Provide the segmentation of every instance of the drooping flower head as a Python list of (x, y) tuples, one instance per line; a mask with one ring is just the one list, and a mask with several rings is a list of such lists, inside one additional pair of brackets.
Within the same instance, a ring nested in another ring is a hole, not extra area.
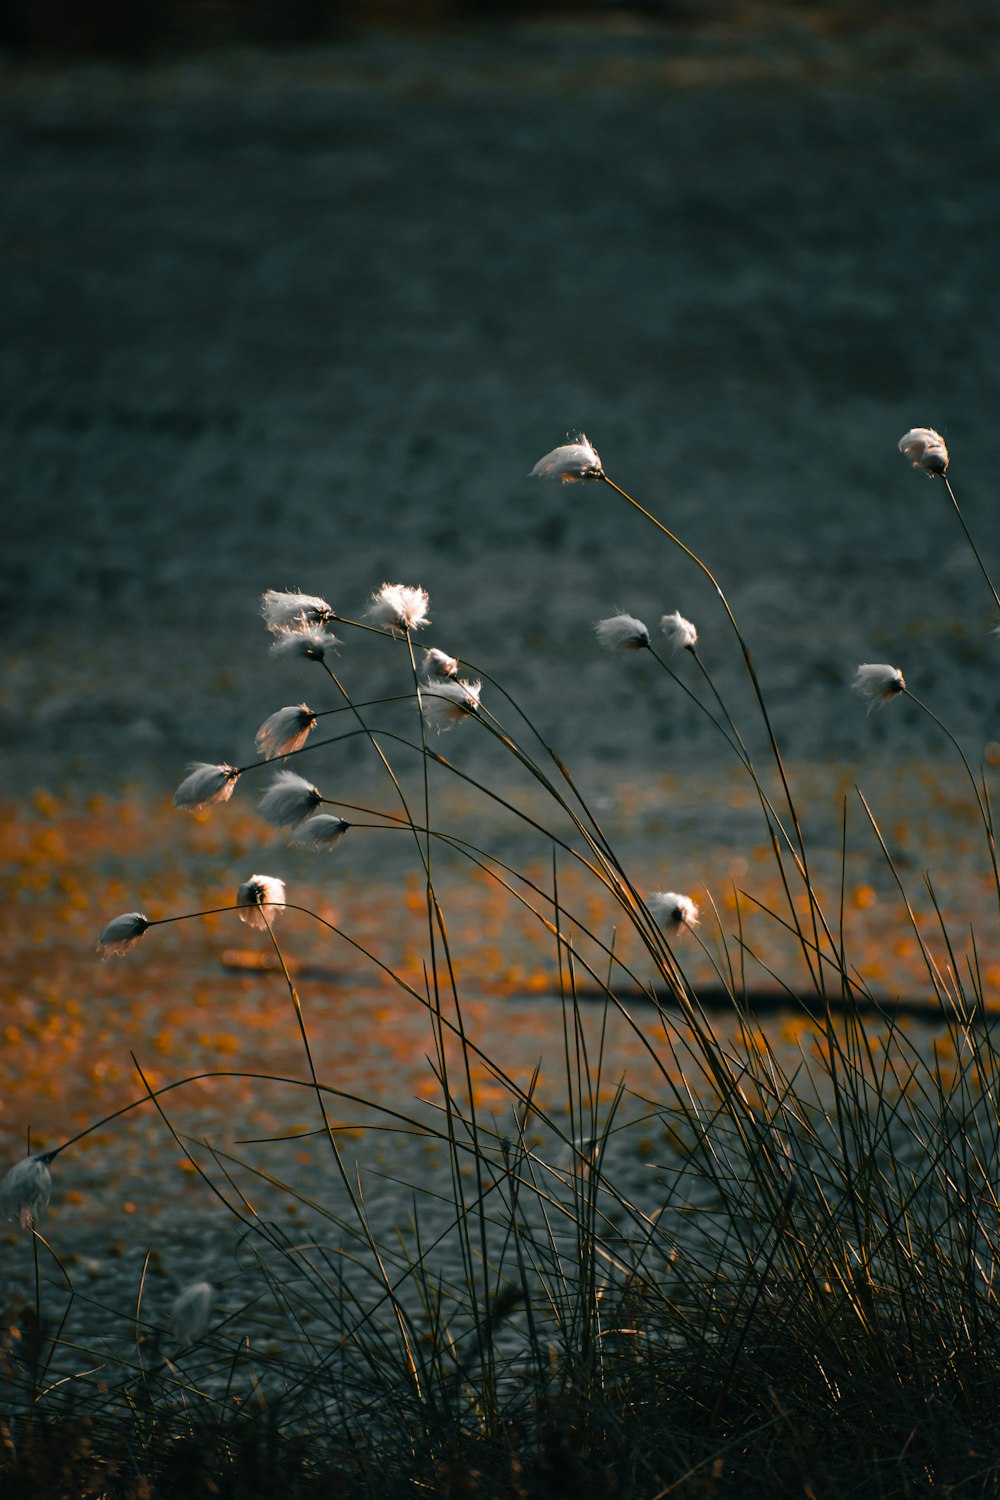
[(636, 651), (650, 647), (650, 635), (648, 629), (644, 623), (631, 615), (624, 613), (596, 622), (595, 633), (598, 643), (604, 648), (611, 651)]
[(266, 930), (285, 904), (285, 884), (281, 879), (265, 875), (254, 874), (238, 888), (236, 899), (240, 920), (255, 928)]
[(327, 624), (336, 618), (333, 608), (322, 598), (293, 591), (287, 592), (267, 590), (262, 597), (261, 610), (268, 629), (275, 632)]
[(289, 706), (278, 710), (267, 718), (257, 732), (255, 741), (258, 752), (268, 760), (291, 753), (303, 745), (317, 722), (316, 714), (304, 703), (297, 706)]
[(239, 769), (226, 764), (192, 763), (190, 773), (174, 792), (173, 805), (193, 812), (202, 810), (210, 806), (227, 802), (231, 797), (240, 773)]
[(576, 440), (555, 448), (538, 461), (532, 469), (530, 477), (556, 478), (565, 483), (575, 482), (580, 480), (600, 478), (604, 472), (599, 456), (584, 434), (580, 434)]
[(402, 631), (418, 629), (430, 623), (428, 613), (429, 597), (424, 588), (385, 583), (373, 596), (367, 615), (376, 624), (394, 628)]
[(323, 662), (327, 654), (342, 644), (334, 634), (317, 626), (303, 626), (283, 630), (277, 634), (271, 649), (274, 655), (297, 657)]
[(476, 714), (480, 706), (481, 683), (464, 680), (452, 680), (431, 683), (423, 688), (420, 696), (426, 725), (440, 732), (448, 730), (471, 714)]
[(259, 802), (257, 811), (264, 820), (276, 826), (294, 825), (311, 815), (322, 803), (322, 795), (317, 788), (295, 772), (287, 769), (276, 772), (270, 787)]
[(437, 648), (425, 648), (425, 655), (422, 670), (422, 675), (426, 681), (447, 680), (456, 677), (460, 668), (460, 664), (458, 660), (449, 656)]
[(949, 454), (944, 440), (938, 432), (928, 428), (915, 428), (907, 432), (899, 441), (899, 451), (912, 461), (914, 467), (922, 469), (930, 475), (946, 475), (949, 463)]
[(25, 1228), (33, 1228), (50, 1199), (52, 1183), (50, 1165), (55, 1153), (45, 1152), (26, 1156), (9, 1169), (0, 1185), (0, 1220), (16, 1220)]
[(115, 955), (121, 956), (141, 938), (151, 925), (147, 917), (139, 912), (131, 912), (120, 915), (109, 922), (100, 935), (97, 945), (97, 951), (104, 957)]
[(904, 691), (906, 686), (904, 676), (898, 668), (888, 664), (875, 664), (865, 663), (858, 666), (852, 687), (868, 704), (868, 713), (876, 706), (882, 707)]
[(661, 630), (671, 650), (671, 654), (675, 654), (679, 649), (687, 649), (693, 651), (697, 643), (698, 635), (695, 625), (675, 611), (671, 614), (663, 614), (660, 622)]
[(694, 929), (699, 923), (698, 906), (689, 896), (673, 892), (652, 892), (646, 899), (646, 907), (656, 923), (670, 936), (677, 936), (685, 927)]
[(331, 850), (343, 837), (351, 826), (348, 822), (336, 816), (328, 814), (314, 814), (295, 826), (290, 842), (305, 846), (319, 852)]
[(207, 1330), (211, 1317), (216, 1295), (214, 1287), (206, 1281), (199, 1281), (186, 1286), (176, 1298), (171, 1309), (173, 1333), (179, 1344), (187, 1345), (198, 1342)]

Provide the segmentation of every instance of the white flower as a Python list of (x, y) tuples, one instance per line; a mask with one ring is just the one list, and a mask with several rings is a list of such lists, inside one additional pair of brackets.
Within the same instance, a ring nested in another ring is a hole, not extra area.
[(317, 851), (329, 850), (345, 835), (350, 826), (348, 822), (336, 816), (327, 814), (316, 814), (307, 818), (296, 826), (290, 842), (304, 845)]
[(537, 462), (531, 472), (531, 477), (546, 477), (559, 478), (563, 483), (602, 477), (603, 469), (599, 455), (584, 435), (580, 434), (577, 440), (554, 449)]
[(288, 754), (300, 748), (305, 742), (317, 722), (315, 713), (304, 703), (297, 706), (289, 706), (278, 710), (267, 718), (257, 732), (255, 741), (258, 752), (268, 759)]
[(285, 905), (285, 884), (280, 878), (255, 874), (238, 887), (235, 904), (240, 908), (240, 920), (253, 927), (266, 930), (269, 925), (263, 910), (268, 909), (272, 914), (271, 921)]
[(98, 940), (97, 949), (103, 956), (122, 955), (143, 936), (151, 924), (146, 916), (139, 912), (130, 912), (114, 918), (103, 930)]
[(422, 689), (421, 696), (424, 718), (427, 726), (442, 732), (460, 722), (469, 714), (477, 713), (480, 705), (481, 683), (462, 680), (454, 680), (430, 684)]
[(173, 805), (191, 811), (198, 811), (209, 806), (227, 802), (231, 798), (240, 770), (226, 764), (192, 763), (190, 773), (175, 791)]
[(459, 660), (450, 657), (445, 653), (437, 648), (425, 648), (425, 655), (422, 671), (422, 675), (426, 681), (439, 680), (446, 680), (456, 677), (460, 668)]
[(322, 795), (315, 786), (291, 770), (283, 770), (276, 773), (270, 787), (258, 804), (258, 812), (262, 818), (276, 826), (281, 826), (297, 824), (314, 812), (322, 803)]
[(665, 614), (661, 617), (660, 626), (673, 655), (677, 650), (685, 648), (694, 651), (698, 638), (697, 630), (693, 623), (687, 620), (676, 611), (671, 614)]
[(923, 469), (930, 475), (946, 473), (949, 463), (949, 454), (943, 438), (935, 430), (927, 428), (915, 428), (907, 432), (899, 442), (899, 451), (911, 460), (914, 467)]
[(684, 927), (693, 928), (698, 925), (699, 918), (697, 905), (692, 899), (685, 895), (672, 892), (653, 892), (647, 897), (646, 904), (649, 913), (668, 935), (674, 936), (680, 933)]
[(595, 632), (598, 643), (606, 649), (634, 651), (649, 647), (651, 638), (645, 623), (625, 613), (599, 621), (595, 626)]
[(905, 680), (901, 671), (892, 665), (864, 663), (858, 666), (852, 686), (854, 691), (868, 701), (868, 712), (877, 705), (883, 706), (896, 696), (905, 690)]
[(324, 661), (326, 654), (343, 643), (332, 632), (326, 631), (316, 626), (302, 626), (297, 628), (283, 630), (277, 635), (272, 647), (272, 653), (277, 655), (300, 656), (311, 660)]
[(296, 592), (286, 592), (267, 590), (262, 597), (261, 610), (268, 628), (274, 632), (325, 624), (337, 617), (331, 607), (323, 598)]
[(190, 1284), (182, 1290), (172, 1305), (172, 1324), (174, 1335), (179, 1344), (188, 1345), (199, 1341), (208, 1327), (214, 1305), (216, 1293), (212, 1285), (204, 1280)]
[(374, 623), (402, 630), (414, 630), (430, 623), (427, 612), (429, 607), (429, 597), (424, 588), (385, 583), (373, 596), (367, 615)]
[(51, 1197), (51, 1178), (50, 1165), (55, 1153), (49, 1152), (26, 1156), (9, 1169), (0, 1185), (0, 1220), (18, 1220), (23, 1228), (32, 1228)]

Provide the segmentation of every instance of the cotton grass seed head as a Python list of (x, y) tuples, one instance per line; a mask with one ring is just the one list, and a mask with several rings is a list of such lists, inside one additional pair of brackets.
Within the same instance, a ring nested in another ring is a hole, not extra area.
[(930, 475), (946, 475), (949, 463), (949, 454), (944, 440), (937, 431), (927, 428), (915, 428), (906, 433), (900, 440), (898, 446), (900, 452), (910, 459), (914, 467), (922, 469)]
[(333, 633), (316, 626), (303, 626), (284, 630), (277, 634), (271, 649), (273, 654), (280, 656), (297, 657), (321, 662), (342, 643)]
[(695, 650), (698, 638), (698, 634), (695, 625), (676, 612), (661, 616), (660, 628), (673, 655), (681, 649)]
[(100, 935), (97, 945), (97, 951), (104, 957), (124, 955), (144, 934), (151, 924), (146, 916), (139, 912), (130, 912), (118, 916), (108, 923)]
[(291, 837), (291, 843), (300, 844), (318, 852), (330, 851), (343, 837), (351, 826), (348, 822), (336, 816), (328, 814), (314, 814), (296, 826)]
[(55, 1153), (49, 1152), (26, 1156), (9, 1169), (0, 1185), (0, 1221), (15, 1220), (24, 1228), (33, 1228), (50, 1199), (52, 1183), (50, 1165)]
[(604, 472), (599, 456), (584, 434), (580, 434), (575, 441), (559, 446), (541, 458), (532, 469), (530, 477), (556, 478), (565, 484), (581, 480), (600, 478)]
[(186, 1286), (175, 1299), (171, 1311), (173, 1333), (178, 1343), (184, 1345), (195, 1343), (203, 1336), (209, 1325), (216, 1295), (214, 1287), (208, 1281), (199, 1281)]
[(430, 623), (428, 613), (429, 597), (424, 588), (385, 583), (373, 596), (367, 614), (369, 619), (375, 624), (394, 628), (402, 631), (418, 629)]
[(261, 608), (267, 628), (273, 632), (327, 624), (336, 617), (332, 607), (322, 598), (294, 591), (288, 592), (269, 590), (262, 595)]
[(455, 680), (429, 684), (421, 690), (421, 700), (424, 718), (427, 726), (441, 732), (450, 729), (469, 715), (478, 713), (480, 705), (481, 683), (464, 680)]
[(624, 613), (596, 622), (595, 633), (598, 643), (604, 648), (610, 651), (636, 651), (650, 647), (650, 635), (648, 629), (644, 623), (631, 615)]
[(867, 702), (869, 714), (874, 706), (882, 707), (905, 690), (905, 680), (901, 671), (892, 665), (864, 663), (858, 666), (852, 685), (853, 690)]
[(315, 812), (322, 802), (322, 796), (317, 788), (295, 772), (287, 769), (276, 773), (271, 785), (259, 802), (257, 811), (264, 820), (278, 827), (297, 824)]
[(285, 903), (285, 884), (281, 879), (265, 875), (254, 874), (238, 887), (236, 899), (240, 920), (252, 927), (265, 930), (283, 908)]
[(304, 703), (297, 706), (289, 706), (278, 710), (267, 718), (257, 732), (255, 741), (258, 752), (268, 760), (294, 752), (304, 744), (317, 722), (315, 713)]
[(422, 675), (426, 681), (434, 681), (447, 680), (457, 677), (460, 667), (459, 661), (436, 648), (425, 648), (425, 654), (422, 670)]
[(697, 904), (688, 896), (673, 892), (652, 892), (647, 898), (646, 903), (648, 911), (658, 925), (670, 936), (676, 936), (685, 928), (695, 928), (699, 922), (699, 914)]
[(240, 773), (238, 769), (226, 764), (193, 763), (189, 769), (189, 774), (176, 790), (173, 799), (174, 806), (193, 812), (227, 802), (231, 797)]

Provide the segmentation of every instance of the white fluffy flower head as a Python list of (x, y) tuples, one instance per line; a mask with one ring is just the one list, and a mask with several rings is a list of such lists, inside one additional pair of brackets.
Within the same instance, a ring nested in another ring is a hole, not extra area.
[(437, 681), (451, 679), (457, 677), (461, 665), (458, 660), (449, 656), (437, 648), (425, 648), (425, 656), (422, 669), (422, 675), (426, 681)]
[(143, 936), (151, 924), (144, 914), (136, 911), (119, 915), (106, 925), (98, 940), (97, 950), (104, 957), (115, 955), (121, 956)]
[(0, 1220), (16, 1220), (25, 1228), (32, 1228), (49, 1201), (51, 1193), (51, 1176), (50, 1165), (55, 1153), (49, 1152), (26, 1156), (9, 1169), (0, 1185)]
[(929, 428), (915, 428), (907, 432), (900, 440), (898, 446), (900, 452), (910, 459), (914, 467), (922, 469), (930, 475), (946, 475), (949, 463), (949, 454), (944, 440), (938, 432)]
[(426, 725), (440, 732), (448, 730), (471, 714), (477, 713), (480, 706), (481, 683), (464, 680), (454, 680), (430, 683), (421, 690), (421, 701)]
[(659, 926), (670, 936), (678, 935), (684, 928), (693, 928), (698, 925), (699, 917), (697, 904), (688, 896), (673, 892), (653, 892), (647, 897), (646, 904), (650, 914)]
[(255, 874), (238, 887), (236, 898), (240, 919), (248, 925), (265, 931), (285, 904), (285, 884), (280, 878), (265, 875)]
[(330, 814), (314, 814), (304, 820), (295, 827), (291, 839), (292, 843), (300, 844), (319, 852), (331, 850), (343, 837), (351, 826), (347, 821)]
[(276, 637), (271, 649), (273, 654), (282, 656), (301, 657), (309, 660), (324, 661), (327, 654), (340, 645), (341, 641), (333, 633), (316, 626), (303, 626), (281, 630)]
[(189, 774), (176, 790), (173, 800), (174, 806), (193, 812), (227, 802), (231, 797), (240, 773), (239, 769), (226, 764), (192, 763)]
[(295, 772), (287, 769), (277, 772), (270, 787), (259, 802), (257, 811), (264, 820), (278, 827), (297, 824), (315, 812), (322, 802), (322, 796), (317, 788)]
[(867, 701), (869, 714), (874, 706), (883, 707), (895, 697), (905, 691), (905, 680), (902, 672), (897, 668), (889, 664), (879, 664), (863, 663), (858, 666), (852, 686), (854, 691)]
[(650, 647), (650, 635), (647, 627), (643, 622), (628, 614), (624, 613), (596, 622), (595, 633), (598, 643), (604, 648), (611, 651), (636, 651)]
[(215, 1301), (215, 1289), (208, 1281), (199, 1281), (186, 1286), (174, 1301), (172, 1308), (172, 1323), (174, 1335), (179, 1343), (185, 1345), (197, 1342), (207, 1331)]
[(430, 623), (428, 614), (429, 596), (424, 588), (385, 583), (373, 596), (367, 614), (375, 624), (391, 627), (402, 631), (418, 629)]
[(661, 630), (673, 654), (680, 649), (694, 650), (698, 639), (697, 628), (676, 611), (670, 614), (663, 614), (660, 622)]
[(262, 597), (261, 610), (268, 629), (274, 632), (326, 624), (336, 618), (333, 608), (322, 598), (294, 591), (288, 592), (267, 590)]
[(295, 706), (289, 706), (278, 710), (267, 718), (257, 732), (255, 741), (258, 752), (268, 760), (291, 753), (303, 746), (317, 721), (315, 713), (305, 703)]
[(560, 446), (543, 456), (533, 467), (530, 477), (556, 478), (565, 483), (588, 479), (600, 478), (603, 474), (603, 468), (599, 456), (584, 434), (580, 434), (576, 440)]

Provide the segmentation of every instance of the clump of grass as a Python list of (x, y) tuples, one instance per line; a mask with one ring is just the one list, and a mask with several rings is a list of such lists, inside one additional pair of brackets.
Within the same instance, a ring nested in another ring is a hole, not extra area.
[[(840, 891), (829, 897), (811, 874), (807, 816), (786, 769), (746, 637), (709, 566), (608, 476), (594, 447), (581, 437), (540, 460), (538, 476), (609, 487), (689, 559), (720, 605), (746, 670), (771, 759), (761, 768), (716, 685), (696, 628), (676, 611), (662, 615), (668, 661), (641, 620), (625, 612), (597, 624), (600, 646), (649, 655), (710, 720), (750, 781), (783, 904), (738, 889), (730, 932), (710, 894), (647, 889), (616, 850), (614, 835), (514, 694), (472, 662), (418, 642), (431, 606), (423, 588), (383, 583), (362, 618), (344, 615), (319, 596), (269, 590), (262, 609), (280, 658), (315, 663), (336, 695), (332, 705), (274, 710), (257, 733), (263, 761), (194, 768), (178, 790), (179, 805), (218, 814), (258, 770), (280, 764), (260, 811), (323, 861), (353, 838), (402, 837), (420, 879), (425, 933), (419, 978), (295, 899), (280, 876), (233, 874), (233, 902), (193, 913), (132, 911), (111, 919), (98, 942), (104, 954), (139, 962), (162, 925), (220, 914), (250, 923), (275, 961), (304, 1074), (259, 1077), (316, 1110), (296, 1139), (318, 1149), (321, 1168), (283, 1177), (267, 1165), (275, 1137), (230, 1147), (186, 1136), (172, 1116), (173, 1099), (204, 1075), (155, 1084), (136, 1055), (137, 1096), (83, 1135), (152, 1110), (206, 1190), (230, 1212), (239, 1239), (229, 1284), (188, 1289), (199, 1316), (170, 1328), (148, 1316), (141, 1281), (134, 1307), (114, 1309), (119, 1335), (86, 1345), (88, 1300), (39, 1228), (54, 1164), (82, 1135), (13, 1168), (0, 1199), (31, 1237), (34, 1296), (10, 1307), (2, 1353), (5, 1484), (20, 1493), (153, 1497), (167, 1494), (528, 1497), (994, 1494), (998, 1488), (1000, 1217), (1000, 1060), (975, 936), (956, 942), (927, 879), (938, 931), (930, 937), (865, 797), (843, 815)], [(515, 1076), (478, 1040), (437, 874), (441, 853), (462, 861), (532, 923), (550, 959), (562, 1028), (562, 1070), (555, 1084), (535, 1067)], [(297, 923), (312, 925), (385, 977), (426, 1020), (431, 1091), (425, 1103), (378, 1103), (323, 1075), (289, 953)], [(853, 960), (844, 900), (851, 839), (870, 840), (885, 859), (923, 958), (940, 1041), (928, 1052), (877, 999)], [(781, 983), (805, 1021), (792, 1053), (753, 1012), (751, 912), (789, 937), (796, 965)], [(386, 1188), (410, 1207), (387, 1232), (367, 1176), (344, 1159), (343, 1140), (358, 1119), (392, 1151), (419, 1139), (440, 1166)], [(493, 804), (549, 861), (521, 869), (441, 822), (439, 789), (451, 781)], [(330, 797), (287, 764), (356, 736), (368, 746), (390, 806)], [(984, 874), (1000, 892), (988, 781), (895, 667), (863, 663), (856, 682), (872, 704), (907, 695), (937, 723), (959, 754), (985, 838)], [(340, 642), (392, 655), (398, 690), (373, 700), (350, 690)], [(644, 1092), (609, 1071), (609, 1026), (630, 1028), (646, 1052), (657, 1084)], [(507, 758), (509, 774), (496, 782), (476, 757), (483, 736)], [(306, 1213), (308, 1227), (292, 1235), (258, 1196)], [(708, 971), (729, 1008), (721, 1023), (697, 975)], [(939, 448), (923, 466), (957, 504)], [(339, 713), (352, 727), (315, 740), (319, 717)], [(466, 738), (465, 750), (443, 755), (442, 732)], [(482, 1078), (502, 1106), (479, 1104)], [(249, 1075), (216, 1070), (220, 1087)]]

